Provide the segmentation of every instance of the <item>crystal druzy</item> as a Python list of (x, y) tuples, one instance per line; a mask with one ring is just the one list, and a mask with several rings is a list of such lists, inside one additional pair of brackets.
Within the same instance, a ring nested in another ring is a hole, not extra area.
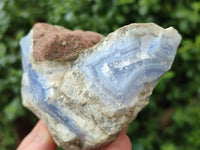
[(165, 72), (169, 70), (175, 57), (176, 51), (181, 39), (181, 37), (175, 29), (171, 27), (164, 29), (152, 23), (140, 24), (131, 24), (123, 27), (104, 37), (100, 34), (88, 31), (86, 32), (80, 30), (76, 31), (72, 31), (64, 28), (43, 23), (37, 23), (33, 28), (28, 35), (24, 37), (21, 41), (23, 69), (22, 88), (22, 92), (23, 104), (35, 113), (41, 119), (46, 123), (54, 139), (59, 146), (72, 150), (84, 150), (98, 147), (112, 141), (137, 115), (139, 111), (147, 105), (150, 96), (159, 79)]

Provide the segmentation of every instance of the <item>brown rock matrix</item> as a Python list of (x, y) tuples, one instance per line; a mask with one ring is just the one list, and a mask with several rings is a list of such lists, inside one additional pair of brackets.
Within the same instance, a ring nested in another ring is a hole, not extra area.
[(78, 30), (74, 31), (69, 30), (62, 27), (50, 25), (51, 24), (42, 23), (38, 23), (34, 25), (33, 30), (33, 56), (36, 62), (40, 62), (46, 60), (71, 60), (76, 58), (80, 52), (84, 51), (84, 49), (90, 48), (96, 44), (101, 40), (103, 36), (95, 32)]

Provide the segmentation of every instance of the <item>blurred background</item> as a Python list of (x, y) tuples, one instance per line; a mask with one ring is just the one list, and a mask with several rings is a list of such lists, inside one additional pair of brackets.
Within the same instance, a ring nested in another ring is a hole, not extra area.
[(178, 30), (182, 36), (182, 41), (177, 53), (175, 61), (171, 70), (166, 74), (160, 80), (150, 99), (149, 105), (138, 115), (137, 119), (133, 121), (129, 127), (128, 134), (133, 145), (133, 150), (200, 150), (200, 0), (104, 0), (25, 0), (0, 0), (0, 97), (0, 150), (16, 149), (17, 146), (22, 139), (31, 129), (38, 120), (32, 113), (22, 106), (20, 91), (22, 71), (21, 60), (21, 53), (19, 45), (20, 39), (29, 32), (29, 31), (36, 22), (45, 22), (62, 26), (73, 30), (79, 29), (95, 31), (105, 35), (120, 27), (130, 23), (153, 22), (165, 28), (172, 26)]

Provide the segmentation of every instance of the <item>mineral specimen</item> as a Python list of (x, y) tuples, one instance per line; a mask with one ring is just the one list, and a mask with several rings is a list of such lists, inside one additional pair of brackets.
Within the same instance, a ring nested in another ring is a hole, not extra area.
[(62, 27), (49, 25), (42, 23), (38, 23), (33, 28), (28, 35), (21, 40), (23, 68), (22, 91), (23, 105), (27, 107), (31, 110), (41, 119), (45, 122), (58, 145), (69, 150), (85, 150), (95, 148), (108, 143), (115, 139), (119, 132), (125, 128), (137, 115), (139, 111), (147, 105), (150, 96), (158, 80), (164, 73), (170, 69), (176, 53), (176, 50), (180, 42), (181, 38), (177, 31), (171, 27), (164, 29), (152, 23), (140, 24), (132, 24), (123, 27), (104, 37), (97, 33), (80, 31), (71, 31)]

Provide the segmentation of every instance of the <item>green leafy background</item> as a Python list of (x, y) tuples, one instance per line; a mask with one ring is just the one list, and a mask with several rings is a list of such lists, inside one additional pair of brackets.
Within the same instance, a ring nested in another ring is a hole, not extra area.
[(45, 22), (62, 26), (72, 29), (79, 29), (95, 31), (105, 35), (126, 24), (137, 22), (154, 22), (163, 27), (167, 27), (172, 26), (179, 31), (183, 38), (177, 53), (175, 61), (171, 70), (161, 78), (150, 99), (149, 105), (138, 115), (137, 119), (133, 121), (129, 127), (128, 134), (133, 145), (133, 150), (199, 150), (200, 148), (200, 53), (200, 1), (196, 0), (0, 0), (0, 97), (0, 150), (15, 149), (21, 140), (30, 130), (36, 122), (37, 118), (32, 113), (22, 106), (21, 101), (20, 91), (22, 71), (21, 60), (21, 53), (19, 45), (19, 41), (31, 28), (37, 22)]

